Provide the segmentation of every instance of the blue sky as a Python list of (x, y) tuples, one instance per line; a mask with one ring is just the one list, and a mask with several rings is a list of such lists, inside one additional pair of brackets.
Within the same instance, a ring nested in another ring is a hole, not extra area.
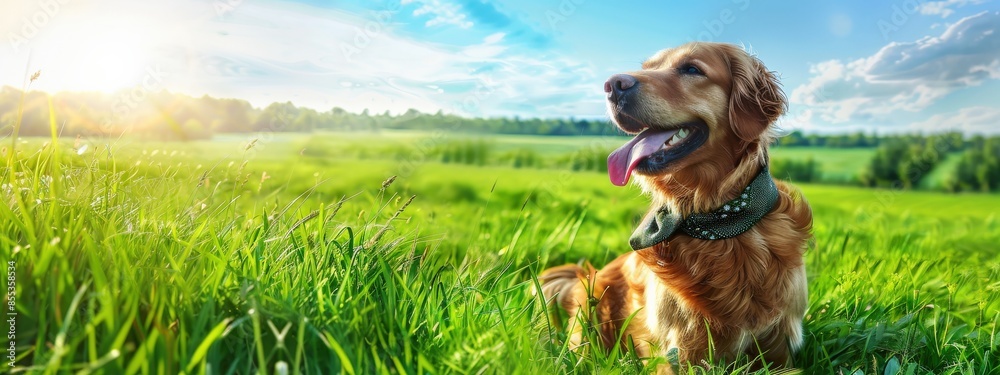
[(400, 113), (410, 108), (475, 116), (606, 118), (602, 82), (614, 73), (638, 69), (640, 62), (660, 49), (699, 39), (743, 44), (779, 74), (791, 102), (790, 112), (781, 122), (781, 128), (826, 132), (863, 129), (887, 132), (956, 129), (972, 133), (1000, 133), (1000, 2), (973, 0), (926, 0), (824, 2), (733, 0), (710, 2), (661, 2), (574, 0), (545, 1), (415, 0), (355, 1), (189, 0), (165, 2), (43, 0), (5, 3), (0, 25), (6, 43), (0, 45), (0, 85), (23, 86), (28, 71), (42, 70), (43, 76), (30, 87), (47, 91), (104, 91), (146, 89), (248, 99), (257, 107), (279, 100), (324, 110), (337, 106), (350, 110)]

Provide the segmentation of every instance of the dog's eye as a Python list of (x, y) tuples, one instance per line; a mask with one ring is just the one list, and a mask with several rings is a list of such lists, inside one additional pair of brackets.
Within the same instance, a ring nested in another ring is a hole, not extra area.
[(681, 73), (687, 74), (698, 75), (704, 75), (704, 73), (697, 67), (691, 64), (686, 64), (680, 68)]

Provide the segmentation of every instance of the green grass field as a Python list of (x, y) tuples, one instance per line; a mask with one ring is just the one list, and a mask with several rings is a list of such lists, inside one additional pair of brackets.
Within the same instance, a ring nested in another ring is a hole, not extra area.
[[(627, 142), (628, 138), (620, 136), (552, 136), (465, 134), (447, 134), (443, 132), (433, 132), (398, 130), (384, 130), (377, 133), (321, 133), (313, 139), (296, 142), (280, 142), (283, 137), (290, 141), (297, 138), (293, 135), (267, 135), (266, 138), (274, 138), (278, 147), (296, 147), (300, 150), (318, 150), (323, 156), (374, 159), (400, 159), (454, 142), (469, 141), (485, 141), (491, 147), (491, 151), (501, 157), (506, 153), (527, 150), (549, 160), (542, 162), (541, 166), (556, 167), (559, 161), (572, 156), (574, 151), (585, 150), (600, 154), (602, 158), (610, 151)], [(772, 150), (774, 159), (816, 160), (821, 170), (819, 181), (839, 185), (857, 185), (860, 174), (875, 154), (875, 148), (779, 147)], [(944, 180), (950, 176), (960, 158), (961, 153), (952, 153), (922, 181), (920, 187), (927, 190), (942, 190)], [(209, 145), (216, 144), (219, 140), (233, 142), (237, 141), (248, 142), (254, 135), (216, 137), (216, 141), (195, 142)], [(416, 150), (401, 157), (399, 150)], [(230, 147), (230, 151), (238, 149), (239, 145)]]
[[(372, 156), (406, 148), (410, 154), (452, 136), (398, 133), (382, 138), (362, 134), (264, 135), (247, 147), (249, 136), (185, 143), (118, 140), (84, 142), (4, 139), (0, 218), (0, 260), (8, 261), (16, 316), (14, 373), (445, 373), (644, 373), (644, 361), (627, 354), (568, 351), (562, 335), (549, 324), (543, 303), (528, 292), (536, 275), (547, 267), (587, 259), (599, 266), (628, 251), (626, 240), (648, 204), (635, 188), (614, 188), (602, 173), (464, 165)], [(1000, 374), (1000, 250), (1000, 195), (959, 195), (818, 185), (800, 186), (815, 211), (815, 244), (806, 252), (810, 293), (805, 346), (795, 359), (804, 374)], [(533, 149), (552, 157), (581, 147), (616, 147), (623, 140), (495, 136), (496, 149)], [(826, 173), (847, 176), (865, 151), (815, 153)], [(692, 373), (744, 373), (738, 366), (710, 366)], [(775, 157), (804, 157), (807, 150), (778, 150)]]

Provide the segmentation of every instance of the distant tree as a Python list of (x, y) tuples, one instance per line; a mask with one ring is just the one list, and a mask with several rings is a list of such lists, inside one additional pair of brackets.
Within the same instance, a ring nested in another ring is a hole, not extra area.
[(211, 138), (211, 131), (203, 125), (201, 121), (197, 119), (188, 119), (182, 126), (180, 134), (182, 140), (189, 140)]
[(933, 140), (917, 137), (909, 140), (899, 139), (884, 143), (879, 147), (860, 177), (863, 184), (867, 186), (900, 187), (909, 189), (915, 187), (937, 165), (942, 155), (929, 145), (935, 144)]
[(804, 160), (787, 159), (781, 158), (772, 160), (771, 167), (771, 171), (772, 175), (780, 179), (805, 183), (818, 181), (820, 178), (820, 170), (818, 164), (814, 158), (810, 157)]
[(293, 131), (293, 122), (298, 117), (299, 111), (290, 101), (283, 103), (273, 103), (266, 107), (255, 120), (252, 127), (252, 131), (282, 132)]
[(216, 110), (218, 115), (212, 123), (212, 130), (219, 132), (247, 132), (252, 131), (254, 110), (250, 103), (243, 100), (233, 99), (221, 99), (216, 102), (217, 107)]
[(1000, 137), (985, 138), (981, 136), (977, 136), (970, 142), (970, 146), (962, 155), (945, 188), (950, 191), (963, 191), (961, 190), (987, 192), (1000, 190)]
[(808, 140), (806, 139), (801, 131), (794, 131), (778, 139), (778, 145), (787, 147), (802, 146), (809, 146)]
[(320, 115), (314, 110), (307, 108), (300, 108), (298, 115), (291, 124), (288, 130), (298, 132), (309, 132), (314, 130), (319, 122)]

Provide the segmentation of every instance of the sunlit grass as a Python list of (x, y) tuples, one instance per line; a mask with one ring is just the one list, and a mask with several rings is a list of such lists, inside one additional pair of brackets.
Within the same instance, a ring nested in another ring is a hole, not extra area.
[[(0, 171), (4, 199), (0, 207), (0, 259), (16, 262), (17, 372), (194, 373), (643, 373), (651, 364), (628, 353), (568, 350), (563, 335), (551, 325), (541, 301), (529, 293), (535, 275), (547, 267), (586, 258), (600, 266), (628, 250), (624, 241), (647, 203), (636, 190), (611, 187), (598, 173), (420, 162), (403, 169), (396, 160), (317, 157), (301, 151), (301, 138), (261, 140), (248, 148), (244, 139), (189, 144), (92, 140), (84, 151), (71, 140), (4, 140), (6, 167)], [(806, 345), (795, 360), (805, 374), (999, 373), (997, 321), (1000, 315), (1000, 224), (994, 214), (1000, 198), (994, 195), (950, 195), (807, 185), (802, 188), (816, 211), (816, 243), (807, 253), (811, 305), (806, 320)], [(707, 369), (712, 374), (742, 373), (738, 364)]]

